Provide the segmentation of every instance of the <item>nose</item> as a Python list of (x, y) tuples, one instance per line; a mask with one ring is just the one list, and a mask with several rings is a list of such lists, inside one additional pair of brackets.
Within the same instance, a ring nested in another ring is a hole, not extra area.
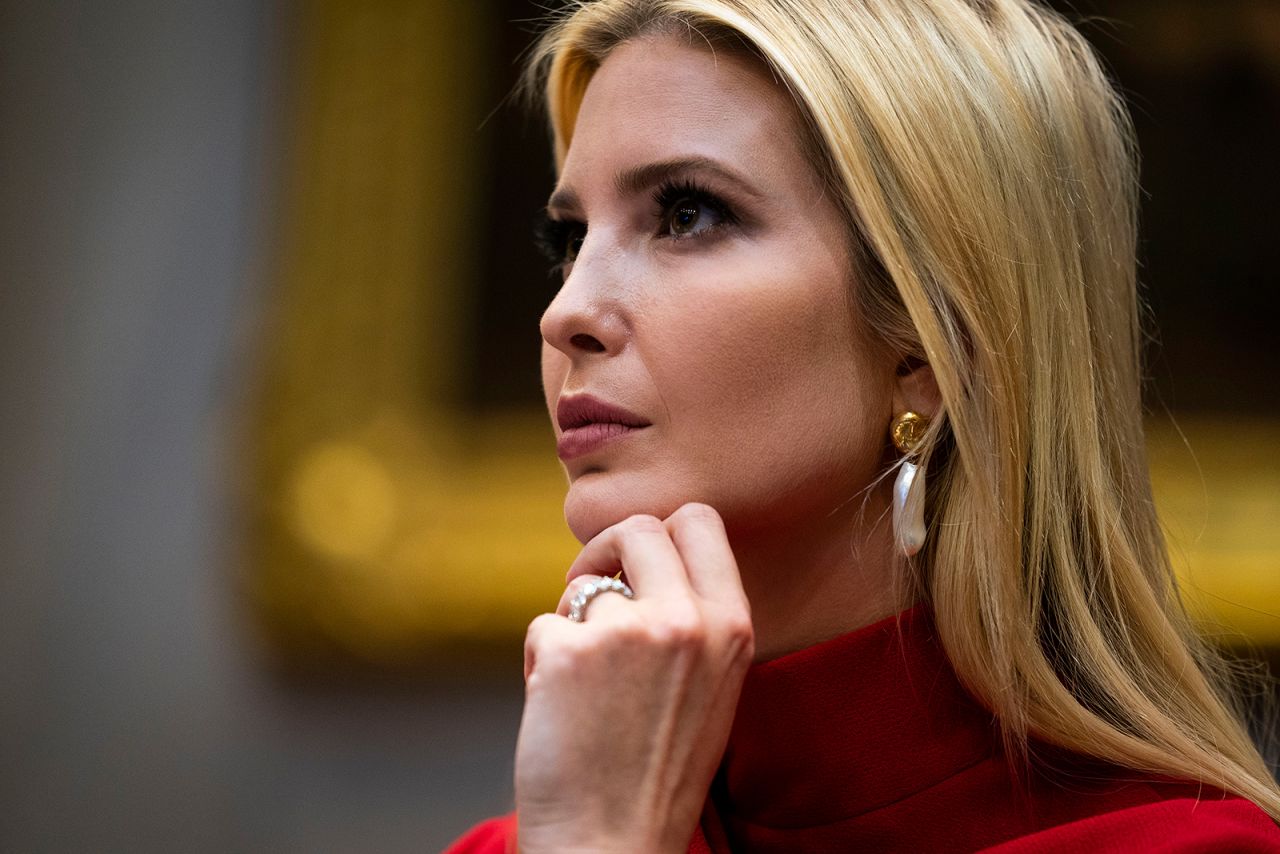
[(540, 326), (541, 337), (549, 345), (575, 361), (590, 355), (611, 355), (620, 352), (625, 344), (627, 329), (624, 311), (618, 296), (618, 288), (609, 287), (611, 272), (606, 258), (587, 254), (591, 251), (585, 244), (563, 285), (542, 316)]

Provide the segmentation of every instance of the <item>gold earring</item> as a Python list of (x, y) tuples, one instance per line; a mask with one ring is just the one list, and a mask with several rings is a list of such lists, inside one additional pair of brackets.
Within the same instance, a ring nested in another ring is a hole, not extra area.
[[(893, 530), (898, 547), (904, 556), (910, 558), (921, 550), (926, 536), (924, 509), (926, 487), (925, 480), (925, 467), (907, 459), (899, 461), (899, 470), (894, 486), (892, 513)], [(905, 455), (910, 454), (919, 444), (929, 424), (929, 419), (916, 413), (907, 411), (894, 418), (890, 426), (890, 433), (895, 446)]]
[(923, 436), (929, 424), (929, 419), (912, 411), (906, 411), (893, 419), (890, 426), (890, 435), (897, 449), (904, 454), (908, 454), (916, 448)]

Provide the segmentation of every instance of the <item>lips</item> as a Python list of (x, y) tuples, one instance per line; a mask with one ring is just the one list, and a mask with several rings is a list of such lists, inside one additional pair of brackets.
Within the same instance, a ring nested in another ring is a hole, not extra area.
[(557, 443), (557, 454), (564, 461), (590, 453), (612, 442), (637, 432), (651, 425), (648, 420), (619, 406), (601, 400), (590, 395), (581, 394), (561, 398), (557, 406), (556, 414), (561, 433)]

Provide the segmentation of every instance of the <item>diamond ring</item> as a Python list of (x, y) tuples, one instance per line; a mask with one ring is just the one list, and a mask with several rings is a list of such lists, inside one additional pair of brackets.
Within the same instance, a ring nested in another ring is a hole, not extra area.
[(589, 605), (598, 595), (608, 592), (614, 592), (619, 593), (629, 599), (634, 598), (634, 594), (631, 588), (620, 580), (606, 577), (586, 584), (570, 601), (569, 620), (575, 622), (583, 622), (585, 618), (585, 612)]

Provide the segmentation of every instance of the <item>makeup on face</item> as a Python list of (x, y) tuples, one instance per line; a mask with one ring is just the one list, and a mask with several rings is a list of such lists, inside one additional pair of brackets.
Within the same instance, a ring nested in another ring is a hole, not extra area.
[(878, 469), (893, 373), (851, 314), (852, 273), (843, 215), (823, 189), (800, 142), (798, 117), (788, 92), (748, 58), (712, 53), (673, 38), (618, 46), (598, 69), (584, 95), (558, 184), (537, 227), (537, 239), (562, 282), (542, 318), (544, 390), (569, 488), (564, 509), (571, 529), (582, 540), (635, 513), (664, 517), (691, 500), (714, 505), (731, 527), (783, 526), (827, 513), (871, 482)]

